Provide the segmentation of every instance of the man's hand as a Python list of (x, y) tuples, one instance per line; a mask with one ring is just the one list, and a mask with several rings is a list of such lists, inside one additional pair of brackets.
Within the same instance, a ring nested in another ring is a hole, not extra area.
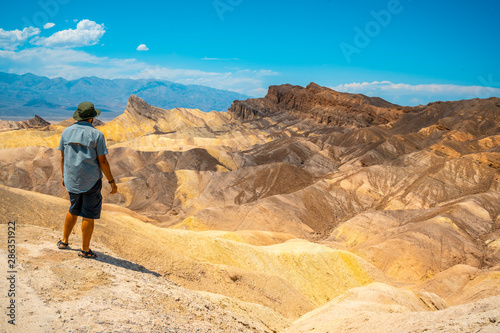
[(114, 182), (110, 184), (111, 186), (111, 190), (110, 194), (114, 194), (117, 193), (118, 188), (117, 187), (117, 186)]

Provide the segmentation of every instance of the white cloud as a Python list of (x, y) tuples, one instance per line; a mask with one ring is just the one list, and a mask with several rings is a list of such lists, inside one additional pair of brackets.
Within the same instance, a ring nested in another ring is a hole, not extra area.
[(58, 48), (54, 49), (43, 47), (37, 47), (22, 50), (18, 52), (10, 51), (0, 51), (0, 68), (9, 68), (9, 72), (18, 74), (31, 73), (52, 78), (57, 77), (62, 77), (68, 79), (76, 79), (85, 76), (97, 76), (105, 78), (129, 77), (143, 69), (145, 64), (139, 62), (134, 59), (116, 59), (104, 57), (98, 57), (83, 51), (64, 48)]
[(141, 51), (147, 51), (150, 49), (144, 44), (140, 44), (137, 48), (136, 50)]
[(51, 28), (55, 26), (55, 23), (47, 22), (49, 23), (47, 23), (44, 25), (43, 26), (44, 29), (46, 30)]
[(104, 24), (97, 24), (96, 22), (84, 19), (78, 23), (76, 29), (70, 29), (59, 31), (46, 38), (40, 38), (33, 42), (34, 44), (42, 46), (53, 47), (63, 47), (68, 48), (94, 45), (98, 43), (100, 38), (104, 35), (105, 31)]
[(470, 86), (464, 86), (448, 84), (423, 84), (413, 85), (401, 83), (393, 83), (389, 81), (375, 81), (370, 83), (370, 82), (342, 84), (331, 88), (338, 91), (353, 93), (359, 93), (374, 97), (374, 96), (383, 98), (393, 103), (404, 105), (411, 105), (426, 104), (435, 101), (458, 100), (476, 98), (484, 98), (494, 96), (500, 97), (500, 89), (489, 87), (476, 85)]
[(30, 37), (40, 34), (40, 28), (29, 27), (25, 27), (22, 31), (17, 29), (15, 30), (7, 31), (0, 28), (0, 49), (9, 50), (14, 50), (21, 45), (23, 45)]
[(209, 57), (205, 57), (200, 60), (211, 61), (228, 61), (232, 60), (234, 61), (238, 61), (241, 59), (237, 58), (217, 58)]

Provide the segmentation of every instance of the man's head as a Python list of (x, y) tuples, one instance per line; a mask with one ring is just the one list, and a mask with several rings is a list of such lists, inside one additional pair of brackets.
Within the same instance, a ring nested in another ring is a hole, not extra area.
[(83, 102), (79, 104), (79, 105), (73, 116), (73, 117), (76, 121), (80, 121), (92, 119), (100, 115), (101, 111), (97, 109), (95, 109), (93, 104), (89, 102)]

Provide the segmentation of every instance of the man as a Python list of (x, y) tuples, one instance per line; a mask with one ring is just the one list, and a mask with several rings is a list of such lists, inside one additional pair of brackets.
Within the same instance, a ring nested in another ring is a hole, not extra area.
[(61, 151), (62, 184), (69, 192), (71, 205), (65, 219), (63, 238), (57, 242), (58, 249), (69, 249), (69, 237), (79, 215), (82, 219), (82, 249), (78, 255), (85, 258), (96, 258), (97, 256), (90, 248), (90, 242), (94, 227), (94, 220), (100, 218), (102, 202), (101, 190), (103, 173), (107, 178), (111, 187), (111, 194), (117, 193), (117, 187), (111, 173), (109, 164), (106, 158), (107, 150), (104, 135), (92, 126), (93, 119), (100, 115), (101, 111), (94, 108), (93, 103), (83, 102), (78, 107), (73, 116), (77, 122), (63, 131), (58, 149)]

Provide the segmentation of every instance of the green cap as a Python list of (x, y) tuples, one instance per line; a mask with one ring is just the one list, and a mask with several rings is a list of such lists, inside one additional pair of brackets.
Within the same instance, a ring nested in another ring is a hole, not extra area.
[(74, 113), (73, 118), (77, 121), (81, 121), (86, 120), (97, 117), (101, 114), (101, 110), (95, 109), (93, 103), (87, 102), (83, 102), (79, 104), (78, 108)]

